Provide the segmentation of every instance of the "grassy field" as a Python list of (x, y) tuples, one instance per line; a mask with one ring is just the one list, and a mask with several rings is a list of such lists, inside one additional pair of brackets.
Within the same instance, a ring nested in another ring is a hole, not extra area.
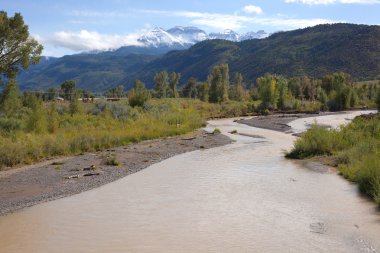
[(199, 128), (205, 124), (207, 118), (215, 117), (226, 117), (246, 115), (252, 111), (252, 105), (247, 102), (230, 102), (222, 104), (211, 104), (192, 99), (153, 99), (145, 103), (143, 107), (131, 107), (127, 101), (111, 102), (101, 101), (91, 104), (77, 104), (73, 114), (73, 105), (62, 103), (48, 103), (37, 106), (32, 110), (21, 109), (21, 113), (0, 119), (0, 168), (34, 163), (45, 159), (59, 156), (76, 155), (100, 150), (112, 147), (126, 145), (130, 143), (150, 139), (160, 138), (187, 133)]
[(350, 181), (358, 183), (360, 191), (374, 199), (380, 206), (380, 114), (364, 117), (359, 117), (354, 120), (349, 125), (345, 126), (338, 130), (330, 130), (316, 126), (314, 126), (303, 136), (295, 141), (294, 147), (290, 152), (285, 155), (290, 158), (302, 159), (318, 156), (327, 156), (331, 158), (330, 160), (336, 165), (340, 173)]

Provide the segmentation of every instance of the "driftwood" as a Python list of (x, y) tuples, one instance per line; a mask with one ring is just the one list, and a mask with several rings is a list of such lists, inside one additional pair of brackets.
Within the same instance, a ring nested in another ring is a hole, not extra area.
[(80, 175), (74, 175), (70, 176), (66, 176), (65, 179), (76, 179), (80, 177)]
[(196, 137), (190, 137), (188, 138), (183, 138), (180, 140), (189, 141), (196, 139)]
[(95, 165), (91, 165), (90, 167), (84, 168), (83, 167), (83, 171), (87, 171), (94, 170), (96, 169)]
[(69, 176), (63, 177), (66, 179), (77, 179), (83, 177), (96, 176), (100, 175), (100, 172), (90, 172), (92, 173), (80, 174)]
[(88, 173), (83, 175), (84, 177), (93, 176), (97, 176), (101, 174), (98, 172), (94, 172), (96, 173)]

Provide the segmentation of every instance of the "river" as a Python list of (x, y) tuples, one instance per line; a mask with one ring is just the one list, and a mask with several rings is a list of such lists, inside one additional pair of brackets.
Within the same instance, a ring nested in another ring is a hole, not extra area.
[[(360, 195), (356, 187), (332, 172), (323, 173), (305, 168), (302, 164), (284, 159), (281, 150), (290, 149), (295, 138), (291, 135), (239, 124), (230, 119), (209, 121), (209, 128), (218, 128), (234, 140), (233, 144), (212, 149), (190, 152), (167, 159), (144, 170), (102, 187), (69, 197), (38, 205), (0, 218), (0, 252), (8, 253), (19, 252), (71, 252), (286, 252), (380, 252), (380, 216), (376, 205)], [(227, 134), (233, 130), (255, 137)], [(294, 122), (299, 127), (301, 122)], [(323, 121), (324, 116), (317, 119)]]

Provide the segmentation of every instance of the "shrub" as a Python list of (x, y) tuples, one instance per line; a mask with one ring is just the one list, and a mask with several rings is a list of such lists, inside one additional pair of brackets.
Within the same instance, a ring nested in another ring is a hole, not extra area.
[(106, 165), (111, 166), (120, 166), (120, 161), (117, 160), (116, 154), (110, 154), (106, 155), (103, 159), (103, 163)]
[(221, 133), (220, 129), (216, 128), (215, 128), (213, 132), (213, 134), (220, 134)]

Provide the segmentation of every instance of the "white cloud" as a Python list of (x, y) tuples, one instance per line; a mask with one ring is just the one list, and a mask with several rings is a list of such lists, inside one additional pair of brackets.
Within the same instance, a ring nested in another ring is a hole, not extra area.
[(247, 13), (251, 13), (262, 14), (263, 12), (262, 8), (258, 6), (250, 5), (248, 5), (244, 7), (243, 10), (243, 11)]
[(300, 3), (310, 5), (320, 5), (339, 4), (380, 4), (380, 0), (285, 0), (286, 3)]
[(57, 47), (61, 47), (72, 50), (78, 52), (84, 51), (99, 50), (105, 50), (114, 49), (118, 48), (122, 46), (135, 45), (139, 45), (138, 39), (141, 33), (133, 33), (125, 35), (116, 35), (102, 34), (92, 31), (82, 30), (79, 32), (70, 32), (62, 31), (54, 33), (52, 37), (44, 39), (39, 38), (41, 42), (48, 45)]
[(287, 30), (292, 29), (303, 28), (320, 24), (325, 24), (338, 23), (342, 21), (323, 19), (299, 19), (283, 17), (256, 17), (240, 15), (234, 15), (213, 13), (191, 12), (168, 12), (168, 15), (180, 16), (181, 17), (190, 18), (192, 24), (205, 26), (220, 30), (229, 29), (238, 30), (245, 27), (249, 25), (256, 24), (266, 26), (271, 26), (277, 29), (282, 29)]
[(249, 25), (256, 24), (266, 26), (271, 26), (278, 30), (280, 29), (285, 30), (303, 28), (320, 24), (325, 24), (338, 23), (343, 21), (324, 19), (303, 19), (289, 18), (284, 16), (268, 17), (255, 17), (243, 15), (233, 14), (235, 15), (229, 14), (214, 13), (202, 12), (180, 11), (175, 12), (158, 10), (135, 10), (138, 12), (146, 14), (157, 15), (176, 16), (190, 19), (190, 23), (197, 25), (204, 26), (212, 28), (219, 30), (223, 30), (228, 29), (237, 30), (245, 28)]

